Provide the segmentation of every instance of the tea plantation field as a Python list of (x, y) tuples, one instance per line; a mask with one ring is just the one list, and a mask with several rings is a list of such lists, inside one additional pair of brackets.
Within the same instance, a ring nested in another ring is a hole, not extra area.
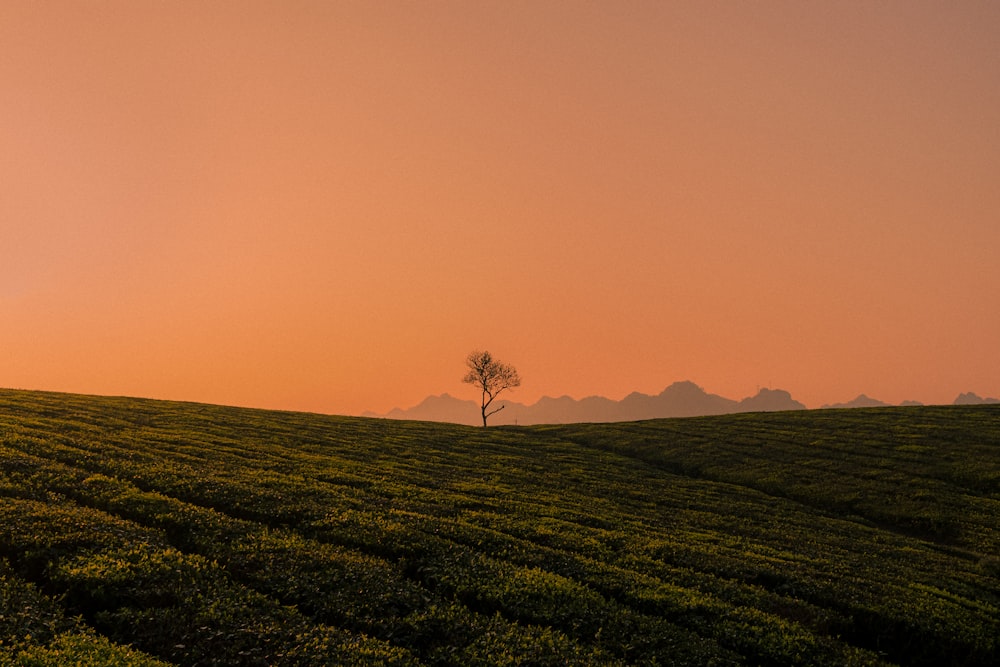
[(1000, 408), (993, 406), (806, 411), (610, 424), (489, 428), (288, 413), (170, 402), (0, 390), (0, 665), (1000, 665)]

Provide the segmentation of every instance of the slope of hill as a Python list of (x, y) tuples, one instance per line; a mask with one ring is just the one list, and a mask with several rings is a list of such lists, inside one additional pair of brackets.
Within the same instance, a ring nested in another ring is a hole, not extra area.
[(257, 665), (367, 664), (372, 665), (996, 665), (1000, 654), (1000, 408), (988, 406), (800, 411), (625, 423), (485, 429), (433, 423), (337, 417), (129, 399), (0, 390), (0, 664)]

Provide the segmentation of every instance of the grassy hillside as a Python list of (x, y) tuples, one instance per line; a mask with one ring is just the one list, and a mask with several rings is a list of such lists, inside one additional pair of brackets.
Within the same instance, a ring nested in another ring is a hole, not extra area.
[(483, 429), (450, 425), (322, 416), (164, 402), (0, 390), (0, 664), (233, 665), (865, 665), (869, 664), (992, 665), (1000, 662), (1000, 410), (994, 406), (793, 412), (612, 424)]

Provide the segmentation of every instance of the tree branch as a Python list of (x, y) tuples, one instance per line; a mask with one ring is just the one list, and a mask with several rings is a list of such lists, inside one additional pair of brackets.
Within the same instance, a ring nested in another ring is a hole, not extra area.
[(474, 385), (482, 390), (481, 401), (481, 409), (484, 428), (487, 424), (487, 417), (501, 411), (505, 406), (488, 412), (488, 408), (503, 391), (520, 386), (521, 381), (517, 371), (513, 367), (495, 360), (489, 352), (483, 351), (474, 351), (468, 356), (466, 363), (468, 370), (462, 381)]

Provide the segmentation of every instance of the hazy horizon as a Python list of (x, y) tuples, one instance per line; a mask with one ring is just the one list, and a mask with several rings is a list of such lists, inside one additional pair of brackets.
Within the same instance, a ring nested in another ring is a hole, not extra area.
[(269, 2), (72, 3), (13, 1), (0, 4), (0, 181), (0, 386), (345, 414), (413, 406), (430, 394), (477, 398), (461, 381), (466, 354), (483, 347), (519, 370), (524, 382), (510, 399), (529, 404), (547, 395), (623, 397), (633, 391), (654, 395), (684, 377), (721, 396), (746, 397), (765, 386), (784, 389), (811, 408), (865, 394), (886, 402), (951, 403), (960, 392), (1000, 397), (1000, 223), (1000, 49), (1000, 4), (983, 2), (693, 3), (653, 2)]
[[(470, 410), (464, 423), (479, 425), (481, 417), (478, 411), (480, 396), (478, 390), (457, 394), (446, 391), (428, 393), (412, 404), (394, 406), (383, 411), (368, 409), (353, 412), (331, 411), (246, 403), (217, 403), (181, 397), (89, 392), (32, 387), (0, 386), (0, 390), (76, 394), (112, 398), (117, 397), (144, 400), (158, 400), (215, 405), (226, 407), (315, 413), (319, 414), (384, 418), (396, 413), (405, 414), (420, 408), (429, 401), (447, 399), (476, 406), (474, 410)], [(525, 401), (514, 392), (504, 391), (496, 401), (497, 405), (509, 404), (526, 408), (537, 408), (546, 401), (560, 401), (566, 398), (579, 406), (594, 398), (617, 404), (635, 396), (646, 398), (657, 398), (679, 385), (691, 385), (708, 397), (723, 399), (737, 404), (748, 401), (768, 393), (785, 394), (794, 402), (801, 403), (794, 392), (782, 387), (757, 386), (750, 394), (739, 396), (723, 395), (692, 380), (677, 380), (666, 385), (659, 390), (647, 392), (634, 390), (616, 397), (598, 393), (581, 396), (576, 396), (565, 393), (544, 394)], [(814, 410), (854, 406), (855, 401), (873, 401), (886, 407), (970, 405), (979, 404), (994, 404), (1000, 402), (999, 397), (974, 391), (960, 392), (943, 402), (927, 403), (909, 398), (897, 402), (884, 401), (861, 390), (846, 398), (808, 405), (803, 403), (801, 409)], [(498, 423), (515, 423), (501, 415)], [(432, 421), (449, 421), (438, 419)]]
[[(532, 407), (547, 399), (554, 400), (569, 399), (577, 403), (592, 399), (603, 399), (615, 403), (619, 403), (636, 394), (646, 397), (656, 397), (680, 385), (692, 385), (709, 396), (716, 396), (738, 403), (768, 392), (787, 392), (793, 400), (797, 400), (794, 392), (782, 387), (772, 387), (758, 386), (749, 394), (741, 396), (724, 396), (691, 380), (678, 380), (664, 386), (660, 391), (644, 392), (635, 391), (616, 397), (599, 394), (593, 394), (585, 396), (575, 396), (568, 394), (546, 394), (530, 401), (520, 400), (515, 392), (505, 392), (496, 400), (497, 404), (509, 403), (528, 407)], [(958, 404), (957, 401), (970, 398), (970, 393), (974, 398), (989, 402), (1000, 400), (995, 396), (981, 395), (976, 392), (959, 392), (949, 400), (939, 403), (925, 403), (911, 399), (904, 399), (896, 403), (885, 401), (864, 391), (854, 393), (849, 397), (813, 405), (805, 405), (805, 409), (818, 409), (848, 406), (858, 400), (868, 399), (893, 407), (909, 404), (934, 405), (942, 406)], [(445, 398), (477, 404), (480, 394), (465, 392), (469, 395), (456, 395), (449, 392), (430, 393), (413, 405), (395, 407), (382, 413), (370, 409), (361, 414), (372, 416), (383, 416), (396, 412), (407, 412), (422, 405), (429, 400)], [(475, 423), (478, 415), (473, 413), (470, 420)]]

